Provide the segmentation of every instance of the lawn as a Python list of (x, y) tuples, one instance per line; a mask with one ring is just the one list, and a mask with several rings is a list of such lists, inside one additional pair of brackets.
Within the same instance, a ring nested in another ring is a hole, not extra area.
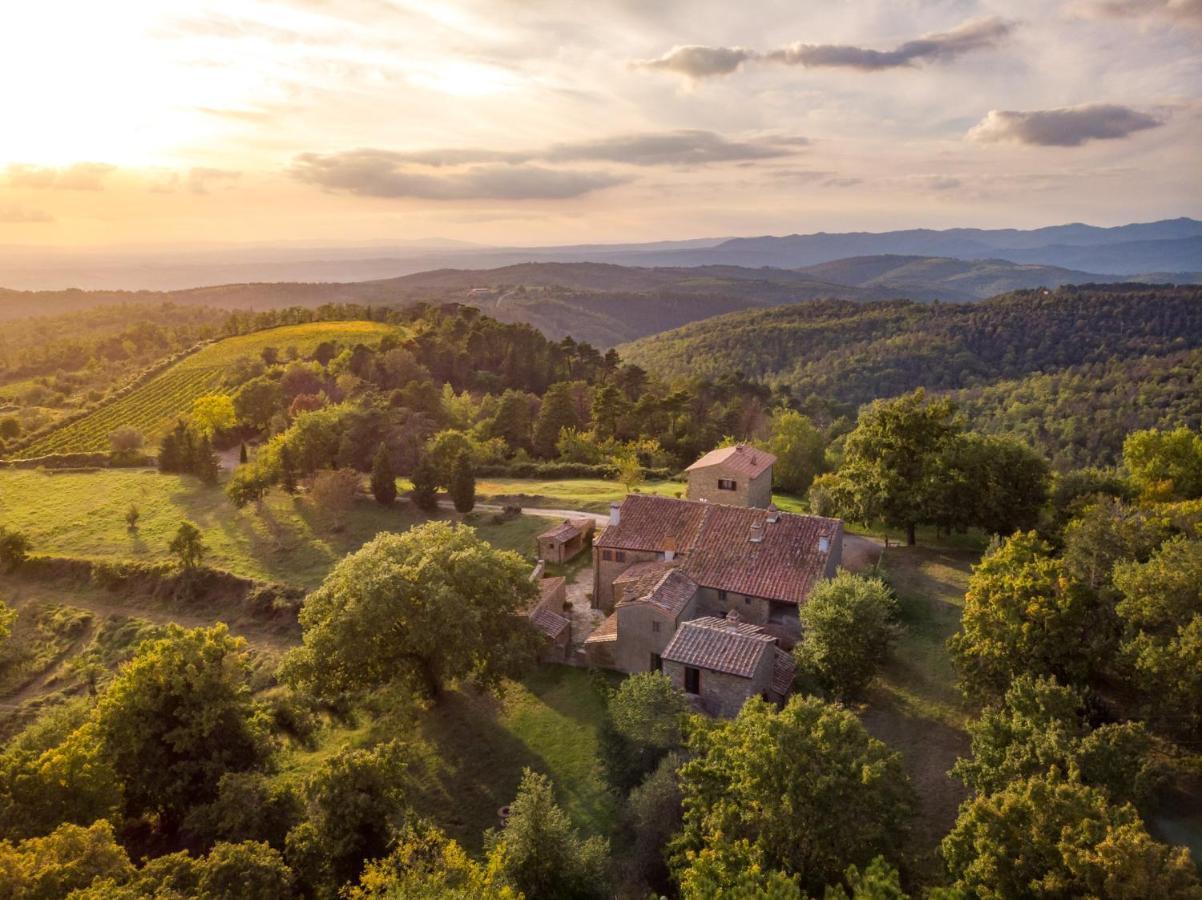
[[(365, 498), (357, 501), (343, 529), (334, 531), (326, 516), (303, 495), (291, 496), (277, 489), (269, 493), (260, 512), (254, 505), (236, 510), (220, 488), (208, 487), (189, 476), (160, 474), (153, 470), (48, 471), (0, 469), (0, 523), (27, 533), (36, 553), (100, 559), (163, 560), (169, 558), (167, 544), (183, 519), (200, 527), (208, 552), (206, 563), (249, 577), (282, 582), (308, 589), (317, 585), (337, 561), (382, 531), (402, 531), (430, 518), (402, 500), (388, 510)], [(481, 536), (498, 546), (533, 558), (533, 536), (546, 527), (548, 520), (527, 516), (501, 521), (486, 513), (472, 518)], [(125, 516), (132, 503), (140, 512), (137, 531), (127, 529)], [(461, 518), (450, 512), (436, 516), (445, 519)]]
[(499, 808), (512, 802), (525, 767), (547, 774), (555, 784), (558, 799), (577, 826), (592, 833), (605, 834), (612, 828), (616, 812), (615, 800), (604, 782), (597, 753), (597, 734), (606, 706), (595, 674), (564, 666), (543, 666), (519, 682), (507, 682), (496, 696), (469, 690), (448, 692), (433, 709), (384, 712), (374, 718), (364, 713), (353, 725), (331, 727), (322, 733), (319, 745), (314, 751), (290, 749), (283, 756), (279, 778), (295, 781), (301, 780), (340, 749), (398, 737), (409, 742), (414, 809), (434, 821), (474, 852), (481, 849), (484, 830), (497, 825)]
[[(510, 478), (480, 478), (477, 483), (477, 496), (482, 502), (501, 503), (515, 502), (527, 507), (560, 508), (599, 513), (607, 513), (611, 502), (620, 502), (628, 493), (623, 485), (615, 481), (600, 479), (575, 479), (549, 480)], [(640, 493), (673, 498), (684, 496), (686, 486), (683, 482), (670, 480), (648, 480), (635, 490)], [(803, 501), (787, 495), (775, 494), (774, 501), (779, 508), (788, 512), (805, 512)]]
[(240, 359), (258, 356), (266, 347), (276, 347), (282, 354), (294, 348), (301, 355), (310, 354), (321, 342), (332, 341), (348, 344), (359, 342), (379, 342), (385, 335), (398, 333), (398, 327), (370, 321), (319, 322), (275, 328), (224, 339), (208, 345), (125, 395), (103, 404), (82, 417), (41, 437), (22, 451), (21, 456), (29, 458), (52, 454), (105, 451), (109, 449), (109, 436), (116, 428), (127, 425), (137, 428), (151, 445), (168, 431), (177, 418), (187, 414), (196, 399), (221, 388), (225, 374), (231, 364)]
[(902, 753), (905, 766), (920, 798), (920, 809), (914, 835), (921, 862), (933, 873), (940, 869), (935, 853), (938, 841), (951, 829), (959, 804), (968, 795), (961, 784), (946, 774), (957, 758), (968, 753), (969, 742), (964, 726), (972, 711), (957, 689), (957, 676), (946, 648), (946, 640), (958, 630), (970, 568), (980, 554), (960, 549), (894, 546), (887, 550), (881, 563), (898, 596), (904, 632), (892, 656), (869, 691), (862, 719), (871, 733)]

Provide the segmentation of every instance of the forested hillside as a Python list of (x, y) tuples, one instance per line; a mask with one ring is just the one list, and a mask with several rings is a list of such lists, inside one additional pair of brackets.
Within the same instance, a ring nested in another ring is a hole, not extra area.
[[(931, 390), (966, 390), (974, 414), (1000, 428), (1030, 411), (1007, 411), (1028, 392), (1053, 388), (1014, 381), (1074, 369), (1055, 385), (1059, 406), (1039, 403), (1041, 418), (1025, 418), (1026, 432), (1052, 455), (1078, 461), (1112, 461), (1121, 434), (1134, 425), (1190, 423), (1198, 412), (1190, 398), (1190, 359), (1178, 355), (1202, 345), (1202, 288), (1090, 286), (1013, 293), (976, 305), (924, 305), (900, 301), (860, 304), (833, 301), (743, 312), (647, 338), (621, 348), (622, 356), (661, 377), (712, 376), (735, 371), (786, 390), (799, 400), (813, 396), (846, 414), (873, 398), (893, 396), (923, 386)], [(1097, 410), (1116, 411), (1106, 427), (1084, 435)], [(1096, 376), (1112, 387), (1099, 391), (1078, 381)], [(1183, 365), (1186, 371), (1166, 379), (1164, 369)], [(1156, 360), (1178, 353), (1161, 368)], [(1134, 399), (1138, 412), (1126, 407)], [(1076, 437), (1065, 432), (1080, 427)]]

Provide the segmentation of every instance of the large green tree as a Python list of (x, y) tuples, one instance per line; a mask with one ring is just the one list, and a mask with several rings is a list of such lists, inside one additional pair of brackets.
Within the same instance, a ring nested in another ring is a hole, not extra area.
[(683, 746), (685, 720), (691, 710), (683, 693), (660, 671), (632, 674), (609, 696), (607, 714), (599, 735), (602, 762), (610, 782), (621, 792), (626, 793), (653, 771), (664, 755)]
[(1145, 802), (1156, 788), (1160, 776), (1151, 755), (1153, 741), (1141, 723), (1106, 723), (1093, 730), (1085, 719), (1085, 702), (1080, 692), (1049, 679), (1023, 674), (1014, 681), (1000, 703), (988, 707), (967, 727), (972, 741), (971, 757), (959, 759), (951, 772), (978, 794), (990, 794), (1004, 789), (1010, 782), (1042, 775), (1054, 769), (1104, 791), (1112, 802)]
[(129, 815), (155, 814), (169, 833), (192, 806), (213, 800), (223, 773), (255, 769), (265, 762), (270, 749), (250, 696), (243, 640), (230, 636), (224, 624), (188, 631), (171, 625), (165, 638), (144, 644), (102, 695), (95, 713), (96, 736), (105, 759), (123, 784), (125, 808)]
[(1202, 497), (1202, 435), (1184, 426), (1171, 431), (1151, 429), (1134, 432), (1127, 437), (1123, 446), (1123, 462), (1133, 481), (1145, 496), (1154, 500), (1182, 500)]
[(917, 525), (936, 521), (944, 487), (941, 478), (943, 459), (959, 429), (954, 405), (946, 399), (931, 400), (920, 390), (892, 400), (877, 400), (861, 411), (856, 427), (845, 439), (843, 461), (837, 475), (849, 489), (853, 508), (841, 510), (846, 517), (864, 520), (880, 519), (891, 526), (905, 529), (908, 543), (915, 544)]
[(348, 900), (399, 900), (403, 898), (439, 900), (519, 900), (523, 896), (504, 883), (495, 866), (482, 865), (471, 858), (461, 846), (432, 825), (419, 824), (404, 827), (397, 835), (388, 856), (367, 864), (357, 885), (345, 890)]
[(771, 432), (765, 446), (778, 459), (773, 467), (773, 479), (776, 487), (785, 492), (801, 495), (806, 492), (813, 481), (825, 468), (825, 440), (822, 433), (809, 418), (794, 410), (782, 408), (774, 412), (771, 421)]
[(802, 673), (809, 675), (836, 698), (845, 699), (859, 695), (874, 677), (878, 667), (887, 657), (899, 634), (897, 603), (887, 585), (882, 580), (841, 571), (834, 578), (823, 582), (815, 588), (799, 612), (802, 628), (802, 640), (794, 647), (794, 655)]
[(997, 793), (977, 797), (963, 805), (956, 824), (941, 846), (957, 896), (986, 897), (1001, 899), (1078, 897), (1139, 898), (1164, 897), (1200, 899), (1202, 890), (1187, 850), (1160, 845), (1150, 837), (1134, 806), (1110, 804), (1101, 791), (1052, 776), (1016, 781)]
[(815, 892), (838, 880), (848, 864), (867, 865), (877, 854), (892, 854), (903, 846), (915, 799), (898, 754), (868, 734), (854, 713), (818, 699), (795, 696), (781, 710), (755, 697), (747, 702), (735, 719), (695, 730), (689, 740), (692, 757), (679, 771), (684, 800), (684, 830), (674, 845), (676, 875), (688, 892), (693, 866), (707, 858), (740, 860), (736, 864), (717, 868), (740, 872), (747, 864), (799, 878), (802, 887)]
[(111, 824), (102, 818), (85, 827), (66, 823), (47, 836), (27, 839), (18, 843), (0, 841), (0, 896), (28, 900), (59, 900), (76, 890), (86, 888), (96, 879), (111, 879), (123, 881), (133, 874), (133, 867), (124, 849), (116, 842)]
[(514, 552), (496, 550), (467, 526), (430, 521), (400, 534), (383, 533), (338, 563), (319, 588), (307, 596), (300, 614), (304, 644), (289, 653), (284, 664), (285, 677), (317, 694), (328, 697), (405, 680), (428, 695), (438, 697), (449, 679), (474, 677), (488, 682), (526, 659), (534, 647), (532, 630), (522, 613), (536, 594), (526, 562)]
[(1202, 541), (1181, 537), (1164, 544), (1146, 563), (1121, 563), (1114, 572), (1114, 582), (1122, 597), (1116, 609), (1123, 627), (1121, 655), (1152, 719), (1162, 726), (1182, 735), (1196, 733), (1202, 725)]
[(1013, 679), (1023, 672), (1054, 676), (1063, 683), (1082, 684), (1105, 660), (1113, 639), (1094, 593), (1068, 579), (1063, 561), (1052, 556), (1049, 547), (1033, 533), (1015, 535), (987, 554), (973, 571), (965, 597), (961, 631), (949, 640), (949, 646), (966, 689), (976, 696), (1001, 696)]

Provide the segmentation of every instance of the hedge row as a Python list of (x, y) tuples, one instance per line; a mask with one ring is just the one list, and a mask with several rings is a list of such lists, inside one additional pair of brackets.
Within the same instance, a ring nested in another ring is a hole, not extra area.
[(6, 460), (0, 460), (0, 467), (24, 469), (42, 468), (55, 469), (139, 468), (155, 466), (155, 458), (141, 453), (90, 452), (92, 453), (75, 453), (53, 454), (37, 457)]
[[(617, 477), (617, 468), (608, 464), (593, 464), (569, 462), (536, 462), (532, 461), (485, 464), (477, 466), (475, 470), (476, 477), (504, 477), (554, 480), (558, 479), (585, 478), (613, 479)], [(668, 479), (674, 476), (675, 471), (665, 468), (648, 468), (643, 471), (648, 478)]]
[(282, 584), (246, 578), (221, 569), (201, 567), (186, 575), (173, 564), (130, 561), (107, 561), (35, 555), (27, 558), (21, 565), (22, 575), (42, 579), (71, 578), (91, 583), (110, 591), (124, 594), (142, 593), (156, 599), (186, 596), (196, 599), (190, 602), (204, 604), (207, 595), (221, 600), (222, 607), (227, 610), (230, 599), (242, 606), (244, 612), (257, 618), (276, 621), (293, 626), (304, 597), (303, 590)]

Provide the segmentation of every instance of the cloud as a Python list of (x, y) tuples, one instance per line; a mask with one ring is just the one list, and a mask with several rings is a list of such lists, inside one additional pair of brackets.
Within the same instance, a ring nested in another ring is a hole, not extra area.
[(590, 141), (554, 145), (545, 155), (546, 160), (559, 161), (591, 160), (614, 162), (640, 166), (671, 165), (702, 165), (711, 163), (776, 158), (793, 155), (797, 147), (809, 144), (804, 137), (776, 137), (758, 141), (735, 141), (710, 131), (698, 130), (681, 130), (672, 132), (628, 134)]
[(10, 164), (7, 169), (7, 175), (9, 186), (38, 189), (77, 190), (103, 190), (103, 180), (117, 167), (108, 164), (84, 162), (63, 168), (40, 167), (26, 164)]
[(1013, 32), (1013, 24), (996, 17), (966, 21), (948, 32), (930, 34), (885, 51), (848, 45), (796, 43), (776, 50), (759, 52), (739, 47), (678, 46), (656, 59), (635, 62), (637, 67), (671, 71), (696, 79), (732, 74), (748, 61), (762, 61), (792, 66), (853, 68), (862, 71), (874, 71), (912, 66), (921, 62), (947, 62), (972, 51), (995, 47)]
[(704, 129), (624, 134), (591, 140), (559, 143), (545, 148), (520, 151), (505, 151), (482, 148), (438, 148), (414, 151), (363, 149), (328, 154), (308, 153), (296, 157), (290, 173), (301, 181), (365, 196), (435, 199), (565, 199), (627, 182), (630, 177), (612, 172), (559, 168), (560, 164), (592, 162), (641, 167), (668, 166), (700, 166), (716, 163), (739, 162), (792, 156), (809, 143), (803, 136), (779, 135), (750, 140), (734, 140)]
[(1202, 0), (1087, 0), (1076, 6), (1076, 12), (1091, 17), (1126, 18), (1158, 17), (1202, 28)]
[(729, 74), (739, 69), (744, 62), (759, 57), (755, 52), (741, 48), (712, 47), (696, 45), (675, 46), (660, 58), (636, 62), (637, 67), (664, 70), (679, 73), (694, 79), (698, 79)]
[(54, 217), (40, 210), (34, 210), (16, 205), (0, 206), (0, 223), (9, 224), (45, 223), (54, 221)]
[(379, 150), (364, 149), (332, 154), (305, 153), (297, 157), (291, 170), (293, 176), (304, 182), (318, 185), (328, 190), (348, 192), (360, 196), (441, 200), (485, 199), (501, 200), (530, 200), (567, 199), (621, 183), (627, 179), (609, 173), (554, 169), (526, 164), (492, 163), (468, 166), (452, 172), (415, 171), (407, 155)]
[(903, 43), (893, 50), (883, 51), (845, 45), (797, 44), (765, 55), (765, 59), (790, 65), (800, 65), (810, 67), (841, 67), (872, 71), (910, 66), (920, 62), (947, 62), (972, 51), (994, 47), (1006, 38), (1013, 31), (1013, 25), (996, 17), (966, 22), (948, 32), (936, 33)]
[(968, 132), (968, 137), (979, 142), (1014, 141), (1031, 145), (1068, 147), (1077, 146), (1092, 140), (1121, 139), (1139, 131), (1159, 127), (1164, 122), (1152, 116), (1126, 106), (1111, 104), (1091, 104), (1074, 107), (1033, 111), (992, 110)]
[(241, 172), (208, 167), (194, 167), (189, 170), (186, 180), (188, 189), (195, 194), (208, 194), (208, 187), (210, 182), (230, 182), (241, 178)]

